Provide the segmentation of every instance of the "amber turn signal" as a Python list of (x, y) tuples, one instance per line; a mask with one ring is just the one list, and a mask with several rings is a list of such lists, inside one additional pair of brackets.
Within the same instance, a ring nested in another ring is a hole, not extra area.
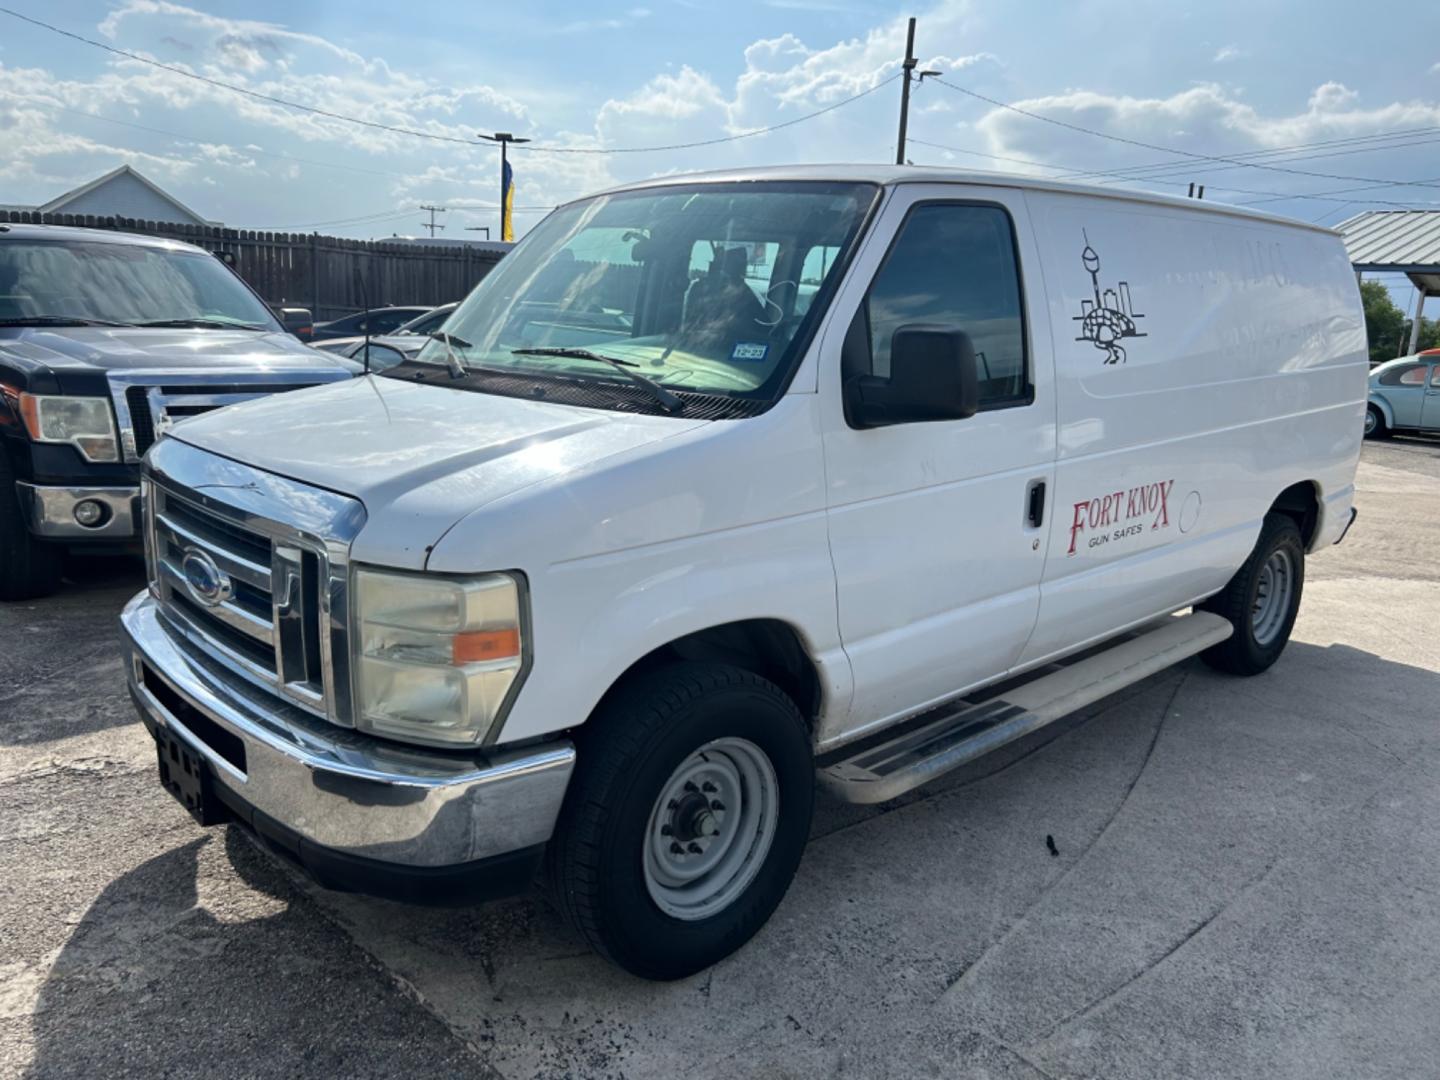
[(517, 627), (494, 630), (472, 631), (455, 634), (452, 640), (452, 663), (461, 664), (514, 658), (520, 654), (520, 637)]

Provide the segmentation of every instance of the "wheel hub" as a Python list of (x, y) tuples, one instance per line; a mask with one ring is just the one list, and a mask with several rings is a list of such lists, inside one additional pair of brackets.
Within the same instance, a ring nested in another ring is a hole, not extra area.
[(730, 904), (747, 888), (763, 864), (774, 836), (778, 817), (779, 791), (774, 769), (764, 751), (747, 739), (729, 738), (709, 742), (679, 764), (662, 787), (652, 810), (644, 843), (643, 864), (646, 885), (652, 899), (667, 914), (690, 922), (711, 916)]

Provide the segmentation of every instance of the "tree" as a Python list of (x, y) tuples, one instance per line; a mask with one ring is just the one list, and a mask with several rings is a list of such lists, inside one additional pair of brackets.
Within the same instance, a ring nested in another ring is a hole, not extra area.
[(1408, 344), (1408, 321), (1403, 311), (1394, 303), (1386, 286), (1378, 280), (1362, 281), (1360, 288), (1364, 307), (1370, 363), (1377, 363), (1402, 354)]
[[(1408, 353), (1412, 321), (1392, 300), (1388, 289), (1381, 281), (1362, 281), (1360, 289), (1364, 306), (1370, 361), (1375, 364)], [(1422, 318), (1418, 350), (1440, 347), (1440, 321), (1430, 318)]]

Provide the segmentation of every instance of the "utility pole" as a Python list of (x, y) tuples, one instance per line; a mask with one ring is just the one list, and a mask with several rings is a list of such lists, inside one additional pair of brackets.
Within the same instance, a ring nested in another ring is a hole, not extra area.
[(487, 226), (470, 226), (465, 227), (466, 231), (481, 231), (485, 233), (485, 240), (490, 241), (490, 228)]
[(917, 63), (914, 53), (914, 43), (916, 19), (912, 16), (908, 21), (906, 53), (902, 68), (902, 89), (896, 157), (896, 165), (904, 165), (907, 135), (911, 74)]
[(422, 227), (427, 228), (432, 238), (438, 230), (442, 230), (446, 227), (442, 224), (437, 224), (435, 217), (437, 212), (446, 212), (447, 208), (441, 206), (423, 205), (418, 208), (430, 212), (430, 219), (428, 223), (422, 222)]
[(896, 165), (906, 165), (906, 149), (911, 80), (921, 84), (926, 77), (937, 77), (944, 73), (937, 70), (924, 70), (914, 77), (913, 72), (918, 63), (914, 53), (914, 42), (916, 19), (912, 17), (908, 20), (906, 54), (902, 67), (902, 90), (896, 156)]
[(522, 138), (506, 132), (497, 132), (492, 134), (478, 133), (476, 137), (499, 144), (501, 153), (500, 158), (500, 204), (501, 240), (512, 239), (507, 233), (507, 215), (506, 198), (509, 193), (507, 179), (507, 147), (510, 143), (521, 144), (530, 142), (530, 138)]

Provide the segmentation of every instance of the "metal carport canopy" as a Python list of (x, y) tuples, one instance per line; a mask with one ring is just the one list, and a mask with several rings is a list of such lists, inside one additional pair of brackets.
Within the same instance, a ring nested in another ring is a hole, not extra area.
[(1427, 295), (1440, 296), (1440, 210), (1385, 210), (1364, 212), (1341, 223), (1337, 228), (1344, 240), (1352, 265), (1357, 272), (1404, 272), (1419, 292), (1409, 351), (1413, 353), (1417, 347), (1424, 303)]

